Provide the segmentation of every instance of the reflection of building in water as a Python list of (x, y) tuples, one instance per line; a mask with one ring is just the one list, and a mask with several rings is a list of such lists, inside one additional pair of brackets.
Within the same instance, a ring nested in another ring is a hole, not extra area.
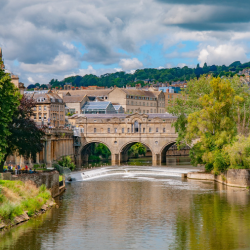
[(176, 144), (175, 144), (171, 146), (168, 150), (166, 154), (168, 156), (189, 156), (189, 154), (190, 148), (187, 146), (186, 146), (180, 150), (179, 151)]

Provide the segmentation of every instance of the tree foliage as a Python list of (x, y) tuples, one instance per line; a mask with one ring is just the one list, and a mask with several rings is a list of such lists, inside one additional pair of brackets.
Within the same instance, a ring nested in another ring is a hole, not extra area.
[(147, 151), (147, 148), (141, 143), (136, 143), (132, 146), (131, 147), (128, 152), (130, 156), (131, 155), (135, 155), (133, 156), (137, 158), (141, 155), (145, 156)]
[(0, 162), (1, 164), (4, 160), (6, 155), (9, 143), (8, 138), (11, 134), (9, 124), (12, 122), (14, 113), (16, 112), (18, 107), (19, 103), (20, 96), (18, 91), (15, 87), (13, 83), (11, 81), (10, 75), (0, 68)]
[(1, 166), (6, 159), (8, 155), (14, 154), (16, 151), (20, 155), (27, 157), (31, 157), (35, 158), (36, 153), (41, 151), (43, 147), (42, 139), (45, 134), (45, 127), (39, 128), (31, 117), (33, 114), (33, 108), (35, 105), (35, 101), (24, 96), (22, 96), (20, 100), (20, 104), (13, 114), (12, 117), (12, 121), (8, 125), (8, 129), (10, 133), (6, 137), (7, 141), (6, 152), (4, 156), (2, 162)]
[(75, 169), (75, 165), (70, 156), (63, 156), (61, 160), (58, 161), (58, 164), (63, 167), (70, 168), (68, 169), (73, 170)]
[(228, 66), (223, 65), (221, 66), (214, 65), (208, 66), (206, 62), (202, 68), (198, 64), (196, 68), (190, 68), (186, 66), (182, 67), (168, 68), (158, 69), (150, 68), (140, 69), (136, 70), (133, 74), (124, 72), (109, 73), (99, 76), (89, 74), (82, 76), (72, 76), (68, 77), (61, 81), (56, 80), (58, 79), (53, 79), (49, 82), (52, 86), (52, 88), (58, 87), (62, 87), (66, 84), (70, 83), (73, 86), (78, 87), (82, 86), (84, 87), (91, 86), (95, 85), (105, 87), (109, 87), (113, 86), (122, 87), (128, 84), (128, 85), (135, 86), (135, 84), (139, 83), (143, 86), (147, 84), (142, 80), (149, 80), (152, 82), (168, 82), (170, 83), (178, 81), (190, 80), (199, 77), (204, 74), (213, 74), (214, 77), (221, 76), (228, 76), (232, 77), (240, 71), (246, 68), (250, 67), (250, 62), (242, 64), (240, 62), (236, 62)]
[[(250, 96), (249, 89), (241, 83), (237, 76), (230, 80), (202, 76), (199, 80), (194, 80), (189, 83), (187, 88), (182, 92), (182, 98), (177, 99), (174, 106), (167, 110), (178, 117), (175, 123), (176, 130), (179, 134), (178, 141), (179, 147), (185, 143), (191, 146), (190, 155), (193, 165), (204, 164), (208, 171), (212, 170), (217, 173), (226, 169), (230, 166), (235, 166), (236, 163), (231, 161), (237, 156), (229, 149), (240, 147), (235, 141), (238, 135), (244, 136), (249, 136), (249, 128), (250, 106), (249, 102)], [(245, 148), (245, 153), (244, 157), (245, 161), (245, 167), (248, 167), (247, 162), (247, 157), (248, 148)], [(247, 144), (241, 138), (242, 146)]]

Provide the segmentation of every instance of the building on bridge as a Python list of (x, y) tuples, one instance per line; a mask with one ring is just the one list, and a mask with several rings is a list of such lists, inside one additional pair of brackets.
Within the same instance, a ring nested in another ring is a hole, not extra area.
[(80, 145), (78, 142), (78, 148), (75, 149), (76, 155), (75, 154), (76, 160), (78, 166), (81, 166), (88, 161), (88, 157), (89, 147), (94, 143), (102, 143), (108, 147), (111, 153), (111, 159), (112, 165), (118, 165), (128, 160), (128, 151), (131, 146), (138, 142), (143, 144), (152, 152), (152, 163), (154, 166), (159, 165), (163, 162), (166, 162), (166, 152), (176, 141), (177, 135), (173, 126), (172, 125), (176, 118), (169, 114), (140, 114), (135, 114), (88, 114), (74, 115), (68, 118), (71, 125), (79, 128), (80, 134)]

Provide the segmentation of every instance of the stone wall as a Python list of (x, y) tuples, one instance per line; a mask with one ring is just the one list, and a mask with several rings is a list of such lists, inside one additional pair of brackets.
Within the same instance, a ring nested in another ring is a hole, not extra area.
[(217, 176), (213, 174), (202, 172), (195, 172), (189, 173), (187, 174), (187, 178), (194, 179), (206, 180), (210, 180), (222, 183), (229, 186), (240, 187), (245, 188), (250, 187), (250, 169), (231, 169)]
[(26, 181), (33, 181), (36, 185), (38, 187), (44, 184), (51, 192), (52, 197), (55, 197), (59, 195), (59, 173), (56, 171), (51, 171), (49, 172), (45, 172), (33, 174), (23, 174), (19, 175), (16, 177), (12, 176), (12, 180), (20, 180), (25, 182)]
[(0, 180), (11, 180), (11, 173), (0, 173)]

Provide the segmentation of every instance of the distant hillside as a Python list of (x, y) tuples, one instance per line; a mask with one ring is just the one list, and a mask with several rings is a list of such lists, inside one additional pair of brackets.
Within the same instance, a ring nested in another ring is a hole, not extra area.
[[(68, 77), (61, 81), (53, 78), (50, 82), (52, 88), (57, 87), (63, 87), (66, 83), (70, 83), (74, 86), (78, 87), (83, 86), (104, 86), (110, 87), (115, 85), (118, 87), (122, 87), (128, 84), (133, 86), (137, 83), (141, 83), (142, 86), (147, 84), (149, 82), (172, 82), (189, 80), (199, 76), (203, 74), (209, 74), (211, 73), (215, 76), (232, 76), (236, 74), (243, 69), (250, 67), (250, 62), (242, 64), (238, 61), (237, 61), (228, 66), (223, 65), (221, 66), (217, 66), (215, 65), (209, 66), (205, 63), (203, 67), (199, 67), (199, 63), (196, 68), (190, 68), (186, 66), (182, 68), (177, 67), (168, 69), (142, 69), (136, 70), (134, 74), (127, 73), (123, 72), (118, 72), (109, 74), (105, 74), (100, 76), (93, 75), (77, 76)], [(34, 88), (34, 85), (30, 85), (28, 89)]]

